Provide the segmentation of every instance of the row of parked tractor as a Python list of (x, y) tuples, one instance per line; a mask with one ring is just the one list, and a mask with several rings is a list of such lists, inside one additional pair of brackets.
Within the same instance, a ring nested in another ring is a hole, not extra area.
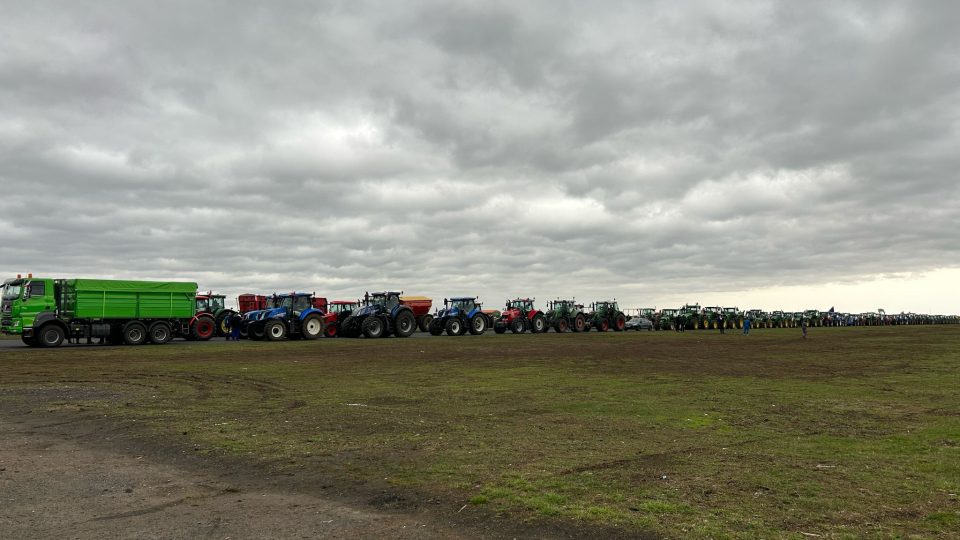
[(408, 337), (418, 330), (436, 336), (480, 335), (490, 330), (496, 333), (523, 333), (649, 330), (742, 328), (748, 319), (754, 328), (780, 328), (800, 326), (847, 326), (901, 324), (940, 324), (960, 322), (956, 316), (864, 314), (855, 315), (813, 310), (793, 313), (750, 310), (743, 312), (736, 308), (687, 305), (677, 309), (636, 309), (628, 317), (615, 301), (603, 300), (586, 305), (569, 298), (550, 301), (542, 311), (531, 298), (508, 299), (502, 309), (485, 309), (476, 297), (445, 298), (435, 311), (432, 299), (420, 296), (407, 296), (395, 291), (368, 293), (356, 300), (328, 300), (313, 293), (297, 292), (267, 295), (245, 294), (238, 297), (238, 310), (227, 308), (225, 294), (198, 293), (196, 283), (82, 279), (36, 278), (30, 275), (3, 281), (0, 308), (0, 333), (18, 335), (29, 346), (55, 347), (66, 341), (139, 345), (145, 343), (162, 344), (174, 338), (205, 340), (235, 332), (251, 340), (316, 339), (323, 337)]
[(871, 326), (947, 324), (960, 324), (960, 317), (947, 315), (931, 315), (910, 313), (888, 314), (882, 309), (876, 312), (858, 313), (844, 313), (833, 310), (823, 311), (812, 309), (799, 312), (790, 312), (779, 310), (769, 312), (758, 309), (742, 311), (736, 307), (722, 307), (718, 306), (702, 307), (697, 304), (687, 304), (680, 308), (666, 309), (641, 308), (633, 310), (637, 316), (649, 321), (651, 329), (662, 330), (703, 330), (724, 328), (729, 329), (742, 329), (747, 320), (752, 328), (796, 328), (805, 324), (810, 327)]
[(390, 336), (407, 337), (418, 330), (436, 336), (480, 335), (491, 329), (494, 333), (543, 333), (552, 329), (557, 332), (616, 331), (626, 330), (628, 318), (615, 301), (596, 301), (588, 309), (572, 300), (556, 300), (549, 302), (547, 311), (538, 309), (530, 297), (507, 300), (503, 309), (484, 309), (477, 297), (456, 297), (443, 300), (443, 306), (432, 312), (433, 300), (422, 296), (404, 296), (400, 291), (366, 292), (359, 300), (328, 300), (310, 293), (291, 293), (268, 296), (249, 294), (238, 296), (238, 307), (242, 314), (240, 335), (255, 340), (279, 340), (292, 335), (301, 334), (308, 318), (315, 317), (322, 321), (323, 334), (328, 337), (361, 337), (375, 338)]

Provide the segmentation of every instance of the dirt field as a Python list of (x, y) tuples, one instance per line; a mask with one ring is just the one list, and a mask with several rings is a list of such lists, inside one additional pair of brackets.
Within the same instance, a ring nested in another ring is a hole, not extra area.
[(960, 326), (814, 329), (806, 342), (791, 330), (759, 330), (748, 337), (704, 332), (518, 336), (265, 343), (222, 343), (199, 347), (80, 347), (60, 350), (0, 349), (0, 529), (16, 537), (91, 538), (106, 536), (244, 538), (264, 537), (569, 538), (650, 537), (955, 537), (960, 521)]

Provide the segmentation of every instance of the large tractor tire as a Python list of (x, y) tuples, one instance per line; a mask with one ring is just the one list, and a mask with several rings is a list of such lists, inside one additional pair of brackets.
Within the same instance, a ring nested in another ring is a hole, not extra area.
[(301, 323), (301, 334), (304, 339), (309, 340), (315, 340), (322, 336), (324, 332), (324, 322), (322, 317), (316, 313), (312, 313), (305, 318)]
[(444, 332), (445, 326), (442, 319), (438, 319), (434, 318), (431, 322), (428, 328), (429, 333), (433, 336), (439, 336)]
[(495, 324), (494, 327), (494, 332), (497, 334), (503, 334), (505, 333), (507, 329), (505, 325), (499, 324)]
[(428, 332), (431, 324), (434, 318), (432, 314), (426, 314), (421, 316), (418, 322), (418, 327), (421, 332)]
[(417, 323), (415, 317), (412, 312), (407, 311), (403, 311), (398, 314), (394, 322), (394, 333), (396, 337), (403, 338), (411, 336), (417, 329)]
[(234, 312), (227, 310), (223, 310), (215, 319), (216, 337), (222, 337), (226, 336), (230, 333), (229, 322), (230, 317), (232, 316)]
[(617, 313), (613, 321), (613, 327), (614, 331), (620, 332), (625, 330), (626, 319), (624, 313)]
[(258, 341), (265, 339), (265, 327), (263, 321), (254, 321), (249, 323), (247, 327), (247, 331), (249, 339)]
[(332, 323), (327, 325), (324, 329), (324, 336), (328, 338), (332, 338), (337, 337), (338, 333), (338, 323)]
[(344, 337), (353, 338), (359, 337), (361, 330), (360, 323), (355, 316), (349, 315), (339, 324), (339, 334)]
[(487, 320), (485, 315), (481, 313), (477, 313), (469, 320), (469, 332), (473, 335), (482, 335), (485, 331), (487, 327)]
[(35, 335), (34, 340), (40, 347), (49, 348), (60, 346), (66, 337), (63, 329), (56, 323), (44, 325)]
[(533, 318), (531, 322), (531, 329), (532, 333), (541, 333), (546, 332), (547, 328), (545, 317), (542, 313), (537, 313)]
[(510, 329), (512, 333), (516, 334), (520, 334), (526, 332), (526, 323), (525, 318), (521, 315), (516, 316), (510, 324)]
[(264, 331), (266, 339), (270, 341), (278, 341), (284, 339), (287, 335), (287, 330), (286, 326), (282, 321), (276, 320), (269, 320), (264, 326)]
[(610, 320), (603, 318), (596, 327), (598, 332), (607, 332), (610, 328)]
[(199, 341), (205, 341), (210, 339), (214, 336), (215, 330), (215, 323), (212, 317), (203, 316), (196, 319), (191, 327), (190, 333), (192, 338)]
[(168, 343), (172, 338), (172, 331), (169, 325), (164, 322), (154, 322), (149, 328), (147, 332), (149, 343), (160, 345)]
[(462, 334), (464, 329), (462, 321), (458, 318), (455, 317), (448, 319), (445, 326), (445, 330), (448, 336), (457, 336)]
[(363, 335), (368, 338), (379, 338), (384, 336), (385, 332), (385, 326), (383, 322), (379, 317), (373, 316), (367, 316), (361, 324), (361, 330)]
[(574, 332), (578, 332), (585, 331), (586, 327), (586, 320), (583, 314), (578, 314), (574, 319), (571, 329)]
[(561, 318), (555, 323), (554, 328), (558, 333), (562, 333), (566, 332), (569, 328), (569, 324), (566, 318)]

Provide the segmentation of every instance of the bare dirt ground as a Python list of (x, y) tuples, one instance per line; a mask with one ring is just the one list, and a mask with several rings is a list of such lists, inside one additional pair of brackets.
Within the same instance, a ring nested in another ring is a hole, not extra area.
[[(444, 507), (439, 500), (424, 506), (397, 493), (376, 493), (353, 486), (336, 486), (321, 478), (295, 478), (251, 465), (201, 457), (186, 449), (138, 437), (125, 426), (106, 419), (92, 419), (84, 415), (13, 408), (0, 400), (0, 538), (100, 539), (105, 538), (199, 538), (222, 539), (267, 538), (416, 538), (429, 539), (476, 538), (589, 538), (623, 536), (623, 532), (570, 528), (556, 524), (512, 523), (501, 516), (478, 515), (472, 507), (464, 515)], [(46, 398), (33, 401), (41, 408)]]

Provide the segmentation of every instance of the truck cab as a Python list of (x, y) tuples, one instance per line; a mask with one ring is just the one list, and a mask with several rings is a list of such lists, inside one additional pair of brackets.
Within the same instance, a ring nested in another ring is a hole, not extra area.
[(30, 345), (35, 344), (34, 325), (41, 313), (45, 314), (42, 319), (50, 318), (55, 316), (57, 309), (54, 280), (46, 278), (35, 278), (31, 276), (26, 278), (20, 278), (5, 281), (3, 286), (2, 315), (2, 331), (7, 334), (20, 335), (24, 342)]

